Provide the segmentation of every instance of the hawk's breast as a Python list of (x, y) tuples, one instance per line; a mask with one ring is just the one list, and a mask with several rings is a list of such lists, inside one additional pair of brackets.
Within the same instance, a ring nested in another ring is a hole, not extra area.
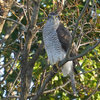
[[(46, 34), (44, 31), (43, 33), (43, 37), (45, 48), (46, 51), (51, 64), (53, 64), (57, 63), (57, 62), (62, 60), (62, 58), (63, 60), (66, 54), (62, 47), (61, 48), (61, 43), (59, 41), (58, 36), (56, 31), (48, 32), (46, 30)], [(48, 33), (48, 34), (47, 35), (47, 33)]]

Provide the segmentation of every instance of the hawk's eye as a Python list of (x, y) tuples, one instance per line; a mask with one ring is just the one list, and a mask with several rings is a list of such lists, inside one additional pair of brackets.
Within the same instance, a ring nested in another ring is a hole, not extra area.
[(48, 16), (48, 18), (51, 18), (51, 16)]

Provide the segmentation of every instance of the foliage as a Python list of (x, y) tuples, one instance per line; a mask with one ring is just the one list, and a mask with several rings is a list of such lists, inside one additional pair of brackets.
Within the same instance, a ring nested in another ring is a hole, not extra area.
[[(78, 95), (74, 96), (72, 93), (71, 83), (70, 82), (63, 87), (58, 89), (56, 89), (57, 87), (61, 86), (67, 82), (70, 81), (69, 76), (65, 77), (64, 78), (60, 70), (57, 73), (49, 82), (46, 86), (44, 92), (49, 91), (53, 89), (54, 89), (56, 90), (46, 93), (45, 93), (38, 99), (41, 100), (75, 100), (73, 99), (80, 100), (85, 100), (89, 98), (91, 96), (91, 99), (92, 100), (99, 100), (100, 98), (100, 87), (97, 87), (100, 82), (100, 67), (99, 69), (100, 63), (100, 43), (97, 47), (90, 51), (85, 55), (82, 57), (78, 59), (80, 64), (80, 66), (77, 65), (76, 68), (78, 71), (79, 75), (75, 75), (76, 83), (76, 87), (78, 91)], [(1, 48), (0, 55), (1, 56), (0, 61), (0, 74), (1, 72), (0, 77), (1, 82), (0, 89), (0, 99), (4, 98), (4, 97), (12, 95), (15, 96), (20, 96), (21, 86), (21, 78), (19, 74), (20, 74), (21, 61), (23, 48), (25, 47), (27, 32), (22, 33), (22, 27), (18, 24), (12, 33), (9, 37), (3, 44)], [(88, 8), (82, 17), (77, 28), (76, 32), (75, 41), (76, 43), (80, 42), (79, 39), (81, 38), (81, 42), (79, 48), (78, 53), (81, 54), (96, 43), (100, 36), (100, 4), (99, 0), (91, 0)], [(35, 34), (33, 39), (31, 49), (29, 53), (28, 60), (29, 61), (32, 59), (35, 54), (37, 49), (39, 48), (42, 41), (42, 28), (45, 23), (47, 15), (52, 11), (56, 11), (57, 7), (57, 3), (56, 0), (54, 5), (52, 1), (53, 0), (41, 0), (39, 13), (38, 14), (38, 19), (36, 25), (38, 26), (36, 26), (39, 31)], [(79, 16), (86, 2), (86, 0), (66, 0), (66, 2), (61, 14), (61, 22), (72, 32)], [(48, 75), (49, 71), (53, 70), (52, 66), (50, 64), (49, 66), (47, 55), (43, 49), (43, 51), (39, 57), (36, 61), (34, 66), (33, 68), (31, 84), (29, 91), (29, 94), (35, 93), (40, 86), (38, 85), (42, 84), (41, 80), (43, 72), (48, 72), (44, 78), (45, 80)], [(27, 15), (28, 15), (27, 10), (27, 2), (22, 0), (20, 2), (19, 0), (19, 5), (18, 7), (18, 3), (16, 3), (11, 7), (10, 16), (6, 16), (8, 17), (15, 20), (19, 19), (19, 17), (24, 11), (24, 9), (26, 13), (23, 13)], [(6, 20), (4, 26), (0, 35), (0, 40), (2, 40), (4, 36), (5, 38), (7, 31), (9, 34), (9, 31), (14, 24), (14, 22)], [(23, 25), (27, 26), (27, 17), (24, 16), (24, 17), (21, 22)], [(31, 7), (34, 7), (34, 3), (31, 3)], [(84, 33), (83, 37), (81, 37), (80, 38), (81, 33)], [(32, 14), (33, 9), (29, 10)], [(94, 11), (94, 14), (92, 14), (92, 11)], [(21, 52), (19, 56), (17, 55)], [(22, 7), (19, 6), (25, 5)], [(91, 95), (92, 93), (93, 93), (92, 97)], [(95, 89), (95, 94), (94, 92)]]

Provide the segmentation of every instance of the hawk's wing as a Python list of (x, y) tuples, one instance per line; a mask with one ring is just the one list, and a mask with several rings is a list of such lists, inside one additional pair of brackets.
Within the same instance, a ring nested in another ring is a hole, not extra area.
[[(60, 24), (57, 30), (56, 29), (58, 37), (58, 38), (61, 44), (63, 49), (64, 49), (66, 52), (68, 48), (71, 40), (72, 38), (71, 34), (68, 30), (68, 29), (65, 28), (63, 24)], [(72, 57), (77, 55), (77, 52), (75, 44), (73, 44), (72, 47), (71, 55), (70, 56)]]
[(56, 29), (58, 37), (58, 38), (62, 46), (62, 47), (66, 52), (69, 46), (69, 42), (70, 44), (71, 38), (72, 38), (70, 32), (63, 26), (64, 25), (60, 23), (60, 24), (57, 30)]
[[(58, 37), (58, 38), (61, 44), (63, 49), (64, 49), (66, 52), (68, 48), (71, 40), (72, 38), (71, 33), (65, 28), (63, 24), (60, 24), (57, 30), (56, 29)], [(72, 57), (77, 55), (77, 50), (75, 44), (72, 45), (72, 50), (70, 56)], [(76, 60), (74, 60), (74, 68), (75, 68), (75, 64), (77, 63), (78, 65), (78, 61)], [(74, 70), (75, 70), (75, 69), (74, 69)]]

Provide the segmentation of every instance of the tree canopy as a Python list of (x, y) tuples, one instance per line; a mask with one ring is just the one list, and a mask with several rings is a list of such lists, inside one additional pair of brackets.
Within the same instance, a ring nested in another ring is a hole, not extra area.
[[(100, 100), (100, 0), (0, 0), (0, 99), (3, 100), (91, 100)], [(64, 25), (70, 31), (72, 35), (72, 39), (64, 60), (60, 61), (58, 64), (59, 68), (66, 62), (71, 60), (78, 59), (79, 63), (80, 64), (75, 66), (79, 74), (75, 74), (76, 87), (77, 91), (77, 96), (74, 96), (71, 85), (69, 76), (64, 77), (62, 73), (55, 65), (53, 66), (50, 65), (47, 55), (45, 51), (44, 46), (42, 35), (42, 29), (45, 24), (47, 20), (47, 17), (50, 12), (59, 12), (61, 21)], [(78, 55), (74, 57), (68, 57), (71, 50), (71, 45), (75, 42), (77, 47)]]

